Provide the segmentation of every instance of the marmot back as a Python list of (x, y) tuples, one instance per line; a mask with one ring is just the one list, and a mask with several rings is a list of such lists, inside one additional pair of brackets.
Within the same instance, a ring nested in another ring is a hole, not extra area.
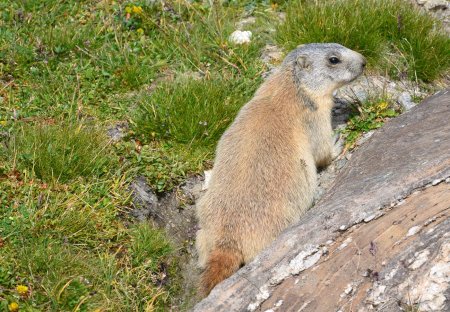
[(363, 71), (365, 60), (363, 56), (338, 44), (306, 44), (289, 53), (277, 71), (264, 82), (250, 101), (241, 110), (235, 120), (222, 136), (218, 144), (213, 171), (208, 190), (197, 204), (197, 213), (200, 229), (197, 234), (196, 244), (199, 255), (199, 264), (204, 270), (202, 277), (202, 289), (205, 296), (218, 283), (232, 274), (242, 266), (252, 260), (260, 251), (271, 243), (281, 231), (297, 220), (311, 206), (317, 182), (316, 168), (328, 165), (333, 157), (331, 114), (333, 91), (357, 78)]

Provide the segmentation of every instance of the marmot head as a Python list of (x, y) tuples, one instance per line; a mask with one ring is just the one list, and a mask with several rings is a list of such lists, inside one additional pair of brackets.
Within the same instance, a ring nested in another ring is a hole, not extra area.
[(362, 74), (366, 61), (362, 55), (339, 44), (333, 43), (314, 43), (297, 46), (297, 48), (288, 54), (282, 65), (292, 70), (294, 80), (299, 88), (301, 88), (308, 92), (319, 96), (324, 95), (331, 95), (334, 90), (352, 81)]

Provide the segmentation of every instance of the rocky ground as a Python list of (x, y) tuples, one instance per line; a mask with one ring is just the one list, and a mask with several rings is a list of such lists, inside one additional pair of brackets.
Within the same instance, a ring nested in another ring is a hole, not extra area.
[(420, 7), (424, 10), (430, 13), (442, 22), (446, 31), (450, 33), (450, 2), (445, 0), (412, 0), (412, 2)]

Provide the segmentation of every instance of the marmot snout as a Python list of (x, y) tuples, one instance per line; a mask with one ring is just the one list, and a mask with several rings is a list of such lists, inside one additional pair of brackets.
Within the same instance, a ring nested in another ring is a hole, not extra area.
[(213, 287), (252, 259), (275, 239), (281, 231), (300, 218), (312, 203), (317, 182), (316, 169), (329, 164), (333, 157), (331, 114), (333, 91), (357, 78), (363, 71), (366, 61), (362, 55), (338, 44), (303, 44), (288, 54), (278, 69), (262, 84), (253, 97), (240, 111), (235, 120), (223, 135), (218, 144), (213, 171), (208, 190), (197, 204), (197, 212), (200, 228), (197, 234), (196, 244), (199, 254), (199, 264), (204, 270), (202, 277), (203, 294), (208, 294)]

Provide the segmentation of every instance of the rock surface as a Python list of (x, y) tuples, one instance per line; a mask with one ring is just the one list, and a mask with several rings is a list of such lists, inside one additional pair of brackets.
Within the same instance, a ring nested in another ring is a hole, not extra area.
[(441, 21), (447, 33), (450, 33), (450, 1), (444, 0), (415, 0), (415, 3)]
[(364, 102), (369, 99), (378, 99), (380, 98), (391, 99), (402, 105), (407, 102), (408, 107), (404, 110), (408, 110), (413, 106), (417, 104), (412, 101), (413, 97), (418, 98), (422, 98), (427, 95), (427, 91), (423, 89), (420, 85), (412, 81), (406, 80), (392, 81), (385, 77), (381, 76), (363, 76), (353, 83), (337, 90), (335, 97), (344, 103), (359, 102)]
[[(195, 202), (203, 192), (203, 177), (199, 176), (194, 176), (186, 180), (186, 182), (173, 191), (165, 194), (159, 199), (145, 181), (145, 177), (139, 177), (132, 182), (130, 186), (133, 198), (133, 208), (130, 214), (140, 221), (151, 220), (158, 226), (165, 229), (172, 240), (178, 245), (184, 245), (193, 246), (193, 243), (197, 229), (195, 214)], [(193, 252), (193, 248), (188, 247), (189, 252)]]
[(124, 121), (117, 123), (113, 126), (111, 127), (107, 130), (107, 134), (111, 139), (112, 142), (117, 142), (121, 140), (126, 136), (129, 129), (129, 127), (128, 122)]
[(448, 265), (450, 218), (450, 185), (445, 182), (450, 176), (450, 90), (445, 90), (428, 99), (408, 112), (390, 121), (369, 138), (369, 142), (356, 151), (333, 183), (332, 187), (299, 223), (283, 232), (277, 240), (251, 263), (245, 266), (231, 277), (217, 286), (206, 299), (195, 306), (194, 311), (350, 311), (368, 311), (380, 309), (384, 311), (397, 311), (419, 306), (421, 311), (450, 311), (449, 284), (450, 269)]
[(187, 179), (186, 182), (171, 192), (165, 194), (159, 199), (148, 185), (144, 177), (138, 177), (130, 186), (133, 198), (133, 208), (130, 214), (140, 221), (148, 222), (152, 222), (157, 226), (165, 231), (177, 250), (177, 256), (180, 267), (180, 274), (182, 277), (182, 285), (183, 292), (180, 296), (180, 305), (187, 306), (192, 306), (197, 299), (195, 295), (198, 283), (200, 272), (196, 265), (197, 257), (194, 241), (197, 230), (197, 224), (195, 210), (195, 202), (201, 195), (205, 191), (202, 189), (204, 182), (203, 176), (195, 176)]

